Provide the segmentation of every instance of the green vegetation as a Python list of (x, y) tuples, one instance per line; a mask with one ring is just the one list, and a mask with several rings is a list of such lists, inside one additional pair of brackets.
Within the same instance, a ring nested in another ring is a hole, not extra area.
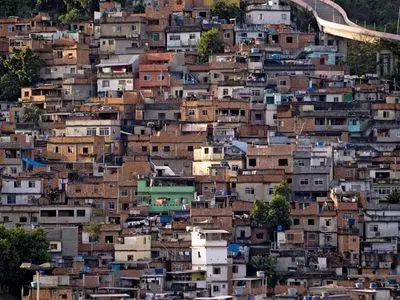
[(227, 3), (223, 1), (218, 1), (212, 5), (212, 15), (214, 16), (218, 16), (220, 20), (221, 19), (227, 20), (235, 18), (236, 19), (242, 20), (244, 16), (244, 11), (240, 8), (233, 4)]
[(210, 55), (223, 53), (224, 51), (224, 46), (223, 42), (220, 37), (220, 33), (218, 29), (214, 28), (212, 28), (202, 34), (197, 46), (201, 61), (203, 62), (207, 62), (209, 58)]
[(290, 190), (286, 183), (281, 183), (275, 187), (272, 196), (271, 201), (267, 202), (255, 201), (251, 214), (252, 221), (255, 226), (267, 228), (272, 234), (279, 224), (284, 228), (282, 229), (288, 229), (291, 225), (290, 210), (289, 206), (290, 196)]
[(0, 3), (0, 16), (3, 17), (13, 16), (28, 17), (34, 12), (47, 12), (56, 20), (63, 22), (75, 22), (87, 20), (93, 16), (94, 11), (98, 11), (99, 1), (97, 0), (2, 0)]
[(256, 255), (258, 256), (253, 256), (250, 261), (250, 266), (256, 271), (264, 271), (267, 278), (268, 287), (273, 287), (277, 284), (278, 280), (278, 278), (276, 270), (276, 265), (277, 261), (275, 257), (274, 256), (264, 255), (266, 256)]
[(42, 60), (28, 48), (22, 50), (14, 49), (14, 53), (5, 59), (0, 58), (0, 100), (12, 100), (16, 101), (20, 95), (20, 88), (23, 87), (30, 86), (38, 81), (40, 77), (40, 68), (42, 65)]
[(338, 4), (343, 7), (352, 21), (358, 21), (358, 24), (362, 26), (364, 25), (364, 20), (370, 27), (376, 25), (376, 28), (383, 31), (386, 26), (386, 31), (389, 32), (396, 33), (397, 21), (398, 13), (400, 5), (400, 0), (333, 0)]
[(398, 191), (393, 191), (393, 192), (389, 194), (386, 198), (386, 200), (387, 202), (392, 204), (396, 204), (400, 202), (400, 192)]
[(396, 79), (398, 83), (400, 79), (400, 43), (392, 41), (383, 41), (375, 42), (349, 41), (348, 46), (347, 57), (344, 63), (346, 63), (349, 67), (351, 74), (356, 75), (363, 75), (369, 73), (375, 73), (378, 65), (376, 60), (376, 56), (379, 51), (384, 50), (388, 50), (392, 52), (397, 59), (398, 62), (396, 66), (394, 66), (394, 72), (387, 74), (383, 74), (383, 78), (390, 80)]
[(97, 242), (99, 241), (99, 237), (101, 226), (101, 224), (99, 223), (92, 223), (88, 225), (87, 229), (90, 234), (90, 241), (93, 242)]
[(32, 272), (20, 269), (20, 265), (24, 262), (30, 262), (34, 264), (41, 264), (49, 261), (50, 257), (48, 253), (49, 244), (46, 238), (46, 232), (40, 229), (26, 231), (21, 228), (6, 229), (4, 226), (0, 226), (0, 285), (9, 287), (11, 291), (16, 294), (20, 293), (21, 286), (28, 284), (32, 279)]
[(297, 29), (303, 32), (318, 32), (319, 28), (316, 20), (312, 12), (305, 9), (299, 7), (295, 5), (291, 5), (291, 11), (292, 9), (291, 18), (292, 20), (296, 26)]
[(23, 118), (24, 122), (38, 124), (40, 119), (40, 115), (43, 113), (41, 109), (40, 109), (35, 105), (25, 106)]

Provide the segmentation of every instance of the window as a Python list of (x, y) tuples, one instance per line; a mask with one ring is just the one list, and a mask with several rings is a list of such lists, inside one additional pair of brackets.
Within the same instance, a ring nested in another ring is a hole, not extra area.
[(309, 183), (307, 178), (302, 178), (304, 179), (300, 179), (300, 184), (303, 185), (308, 185)]
[(293, 218), (293, 225), (299, 225), (300, 223), (300, 222), (299, 218)]
[(234, 265), (232, 267), (232, 273), (237, 274), (238, 272), (238, 266)]
[(256, 113), (255, 116), (255, 120), (259, 121), (262, 120), (262, 114), (258, 113)]
[(287, 36), (286, 39), (286, 43), (290, 43), (289, 44), (293, 43), (293, 37), (291, 36)]
[(331, 226), (331, 220), (327, 219), (326, 221), (325, 219), (325, 226)]
[(109, 136), (110, 134), (110, 128), (108, 127), (100, 127), (99, 134), (100, 132), (100, 136)]
[(19, 222), (22, 223), (26, 223), (27, 221), (27, 217), (23, 216), (19, 218)]
[(88, 154), (89, 152), (89, 151), (88, 147), (83, 147), (82, 150), (83, 155), (84, 154)]
[(245, 190), (246, 195), (247, 194), (254, 195), (255, 193), (255, 191), (253, 187), (246, 187)]
[(103, 80), (102, 82), (102, 86), (103, 88), (111, 86), (110, 85), (110, 84), (109, 80)]
[(158, 113), (158, 119), (162, 120), (166, 119), (166, 114), (164, 113)]
[(334, 97), (333, 100), (335, 102), (339, 102), (339, 97)]
[(259, 20), (263, 20), (263, 14), (259, 14), (258, 18)]
[(313, 233), (308, 233), (308, 240), (313, 241), (317, 240), (317, 234)]
[(248, 160), (249, 166), (254, 167), (257, 165), (257, 160), (254, 158)]
[(281, 166), (288, 166), (288, 159), (278, 159), (278, 165)]
[(237, 165), (232, 165), (231, 169), (233, 170), (231, 171), (238, 171), (239, 170), (239, 166)]
[(77, 210), (77, 216), (80, 217), (85, 217), (86, 213), (86, 211), (84, 210)]
[(172, 40), (170, 41), (175, 40), (180, 40), (180, 36), (178, 35), (170, 35), (169, 40)]
[(213, 292), (215, 293), (220, 291), (220, 287), (217, 285), (213, 285)]
[(217, 274), (217, 275), (221, 274), (221, 268), (219, 267), (214, 267), (213, 270), (213, 274)]
[(142, 146), (142, 152), (147, 152), (148, 149), (147, 146)]
[(28, 187), (31, 188), (35, 188), (35, 183), (37, 182), (33, 181), (28, 181)]
[(319, 178), (315, 179), (314, 180), (314, 184), (317, 185), (322, 185), (323, 183), (323, 179)]
[(58, 212), (58, 216), (61, 217), (73, 217), (74, 215), (74, 210), (59, 210)]
[(132, 31), (136, 31), (137, 29), (136, 25), (132, 25), (131, 28)]
[(70, 146), (67, 147), (67, 152), (69, 153), (73, 153), (73, 148)]
[(264, 239), (264, 234), (262, 233), (257, 233), (256, 236), (257, 239)]
[(204, 154), (208, 154), (209, 152), (209, 148), (207, 147), (205, 148), (204, 149)]
[(10, 220), (9, 216), (3, 216), (3, 222), (9, 222)]
[(87, 132), (86, 135), (89, 136), (95, 136), (96, 134), (96, 128), (87, 128)]
[(303, 167), (305, 165), (304, 161), (298, 161), (298, 165), (299, 167)]
[(49, 248), (49, 250), (58, 250), (58, 244), (56, 243), (50, 243)]
[(204, 116), (208, 115), (208, 111), (205, 109), (202, 110), (202, 115)]
[(199, 258), (201, 258), (201, 253), (202, 252), (198, 251), (197, 256)]
[(170, 146), (164, 146), (163, 148), (163, 152), (170, 152)]
[(14, 180), (14, 188), (20, 188), (21, 186), (21, 181), (20, 180), (16, 180), (15, 182)]
[(189, 152), (193, 152), (194, 149), (193, 146), (187, 146), (187, 151)]
[(230, 39), (231, 38), (231, 34), (228, 32), (229, 33), (224, 33), (224, 39)]
[(389, 118), (389, 111), (383, 111), (383, 118)]
[(279, 83), (280, 86), (286, 86), (287, 84), (286, 80), (280, 80)]
[(287, 234), (287, 240), (292, 241), (294, 238), (294, 234)]
[(158, 152), (158, 146), (152, 146), (152, 152)]
[(307, 221), (308, 225), (313, 226), (311, 225), (315, 225), (315, 220), (313, 219), (308, 219)]
[(14, 194), (8, 194), (7, 197), (7, 204), (16, 204), (16, 195)]
[(151, 80), (151, 75), (149, 74), (145, 74), (143, 78), (146, 82), (147, 81)]
[(283, 20), (287, 20), (287, 15), (285, 14), (281, 14), (281, 19)]
[(188, 113), (189, 116), (194, 116), (195, 114), (195, 110), (189, 110)]
[(225, 96), (229, 94), (229, 90), (227, 89), (223, 89), (223, 95)]
[(126, 189), (121, 189), (120, 192), (120, 196), (125, 197), (129, 196), (128, 195), (128, 190)]
[(109, 209), (114, 209), (115, 208), (115, 204), (112, 200), (110, 203), (109, 201)]
[(17, 172), (17, 168), (16, 167), (12, 167), (11, 166), (10, 171), (12, 174), (16, 174)]
[(194, 34), (190, 34), (189, 37), (189, 39), (195, 39), (196, 37), (196, 35)]
[(157, 80), (160, 81), (164, 80), (165, 77), (162, 73), (157, 75)]

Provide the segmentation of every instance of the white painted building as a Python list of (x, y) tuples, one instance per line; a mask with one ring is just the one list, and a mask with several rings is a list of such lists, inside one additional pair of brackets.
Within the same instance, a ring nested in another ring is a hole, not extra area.
[(121, 136), (120, 127), (120, 120), (111, 120), (107, 119), (103, 120), (102, 119), (94, 120), (82, 120), (76, 119), (78, 120), (68, 120), (65, 122), (66, 126), (66, 137), (85, 136), (105, 136), (106, 141), (109, 140), (119, 140)]
[(167, 51), (180, 51), (185, 50), (183, 51), (195, 50), (197, 46), (197, 44), (200, 39), (201, 34), (200, 27), (196, 28), (198, 29), (188, 32), (168, 32), (167, 35)]
[(260, 25), (271, 24), (275, 24), (280, 25), (278, 24), (291, 25), (290, 11), (290, 7), (284, 6), (279, 5), (279, 0), (274, 0), (267, 3), (263, 4), (250, 5), (246, 7), (246, 23), (249, 24)]
[(227, 254), (228, 254), (226, 235), (230, 233), (224, 230), (206, 230), (197, 227), (193, 228), (191, 233), (192, 257), (192, 270), (205, 270), (207, 278), (207, 286), (210, 292), (211, 297), (215, 297), (224, 295), (228, 295), (228, 278), (229, 266)]
[(36, 199), (40, 198), (42, 191), (42, 184), (41, 179), (35, 178), (27, 178), (21, 179), (4, 177), (2, 180), (1, 199), (1, 203), (4, 205), (27, 205), (36, 203)]
[(134, 87), (134, 73), (138, 72), (139, 60), (139, 55), (119, 55), (106, 60), (102, 60), (100, 64), (96, 66), (98, 68), (97, 77), (98, 75), (97, 84), (97, 90), (100, 95), (105, 95), (111, 91), (119, 92), (128, 91), (132, 91)]

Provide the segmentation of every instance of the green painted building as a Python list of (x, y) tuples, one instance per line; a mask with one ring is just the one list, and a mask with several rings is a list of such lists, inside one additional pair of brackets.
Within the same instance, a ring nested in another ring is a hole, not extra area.
[(149, 213), (169, 213), (175, 211), (182, 211), (189, 210), (191, 204), (195, 196), (195, 179), (191, 177), (174, 177), (159, 177), (140, 179), (137, 182), (137, 195), (136, 197), (138, 206), (147, 206)]

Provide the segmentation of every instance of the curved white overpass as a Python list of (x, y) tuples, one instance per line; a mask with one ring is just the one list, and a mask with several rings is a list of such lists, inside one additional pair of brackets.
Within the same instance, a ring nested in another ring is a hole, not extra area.
[(349, 20), (344, 9), (334, 2), (330, 0), (287, 0), (293, 3), (308, 10), (313, 12), (315, 18), (321, 31), (332, 35), (354, 40), (369, 41), (373, 41), (378, 39), (382, 39), (396, 41), (400, 41), (400, 35), (366, 29), (356, 24)]

